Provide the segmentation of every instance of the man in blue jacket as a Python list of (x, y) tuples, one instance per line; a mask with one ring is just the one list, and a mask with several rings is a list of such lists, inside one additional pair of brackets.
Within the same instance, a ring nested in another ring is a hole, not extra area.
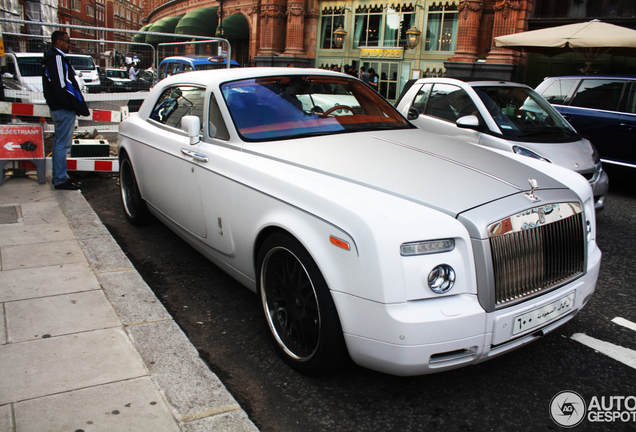
[(72, 43), (67, 33), (59, 30), (52, 33), (52, 47), (45, 55), (42, 63), (43, 69), (42, 75), (44, 96), (51, 113), (55, 126), (52, 150), (52, 180), (55, 189), (68, 190), (77, 190), (78, 186), (67, 177), (67, 170), (66, 155), (71, 149), (76, 115), (89, 116), (89, 111), (75, 77), (75, 71), (65, 55), (70, 51)]

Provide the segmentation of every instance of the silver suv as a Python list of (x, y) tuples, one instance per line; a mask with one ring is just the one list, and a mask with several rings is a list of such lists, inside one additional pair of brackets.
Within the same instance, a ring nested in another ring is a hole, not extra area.
[(597, 210), (604, 207), (609, 184), (608, 176), (604, 171), (597, 151), (588, 140), (580, 136), (554, 108), (530, 87), (521, 84), (499, 81), (465, 81), (449, 78), (425, 78), (409, 82), (396, 103), (397, 108), (413, 123), (428, 132), (459, 137), (467, 142), (512, 152), (559, 165), (573, 170), (584, 176), (590, 183), (594, 192), (595, 206)]

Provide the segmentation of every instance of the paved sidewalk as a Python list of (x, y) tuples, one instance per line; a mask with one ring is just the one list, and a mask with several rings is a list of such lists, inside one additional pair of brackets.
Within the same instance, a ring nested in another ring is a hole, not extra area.
[(147, 431), (152, 432), (185, 431), (258, 431), (255, 426), (219, 380), (200, 359), (196, 350), (136, 271), (79, 191), (54, 191), (49, 184), (39, 184), (35, 178), (8, 178), (0, 187), (0, 432), (84, 431), (89, 432)]

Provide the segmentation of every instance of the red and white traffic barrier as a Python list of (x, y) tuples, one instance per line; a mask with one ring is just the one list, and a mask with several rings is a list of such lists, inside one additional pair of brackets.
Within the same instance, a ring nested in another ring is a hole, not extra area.
[(107, 159), (93, 159), (71, 158), (67, 158), (67, 169), (70, 171), (107, 172), (119, 172), (119, 162), (117, 158)]
[[(67, 157), (67, 169), (70, 171), (99, 172), (119, 172), (119, 161), (117, 157), (101, 158), (75, 158)], [(46, 170), (52, 170), (52, 160), (49, 156), (46, 160)]]
[[(0, 114), (18, 115), (40, 117), (50, 117), (50, 111), (47, 105), (40, 105), (6, 102), (0, 102)], [(90, 116), (86, 117), (77, 117), (81, 120), (89, 120), (106, 122), (119, 123), (123, 120), (128, 117), (129, 113), (128, 107), (121, 107), (120, 111), (109, 111), (105, 110), (89, 109)]]

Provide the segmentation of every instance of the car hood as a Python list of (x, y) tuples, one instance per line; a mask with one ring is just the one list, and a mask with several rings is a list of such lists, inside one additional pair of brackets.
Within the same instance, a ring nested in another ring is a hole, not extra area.
[(481, 147), (469, 145), (460, 140), (444, 136), (424, 135), (418, 130), (410, 130), (355, 133), (264, 143), (245, 143), (244, 150), (362, 185), (434, 208), (456, 217), (459, 213), (495, 200), (530, 189), (529, 179), (536, 179), (540, 189), (559, 189), (567, 187), (553, 178), (519, 161), (519, 157), (509, 156)]
[(541, 143), (519, 142), (510, 141), (511, 146), (519, 146), (527, 148), (531, 150), (555, 164), (578, 172), (590, 172), (596, 170), (593, 155), (593, 149), (590, 143), (587, 139), (583, 138), (575, 142), (557, 143)]

